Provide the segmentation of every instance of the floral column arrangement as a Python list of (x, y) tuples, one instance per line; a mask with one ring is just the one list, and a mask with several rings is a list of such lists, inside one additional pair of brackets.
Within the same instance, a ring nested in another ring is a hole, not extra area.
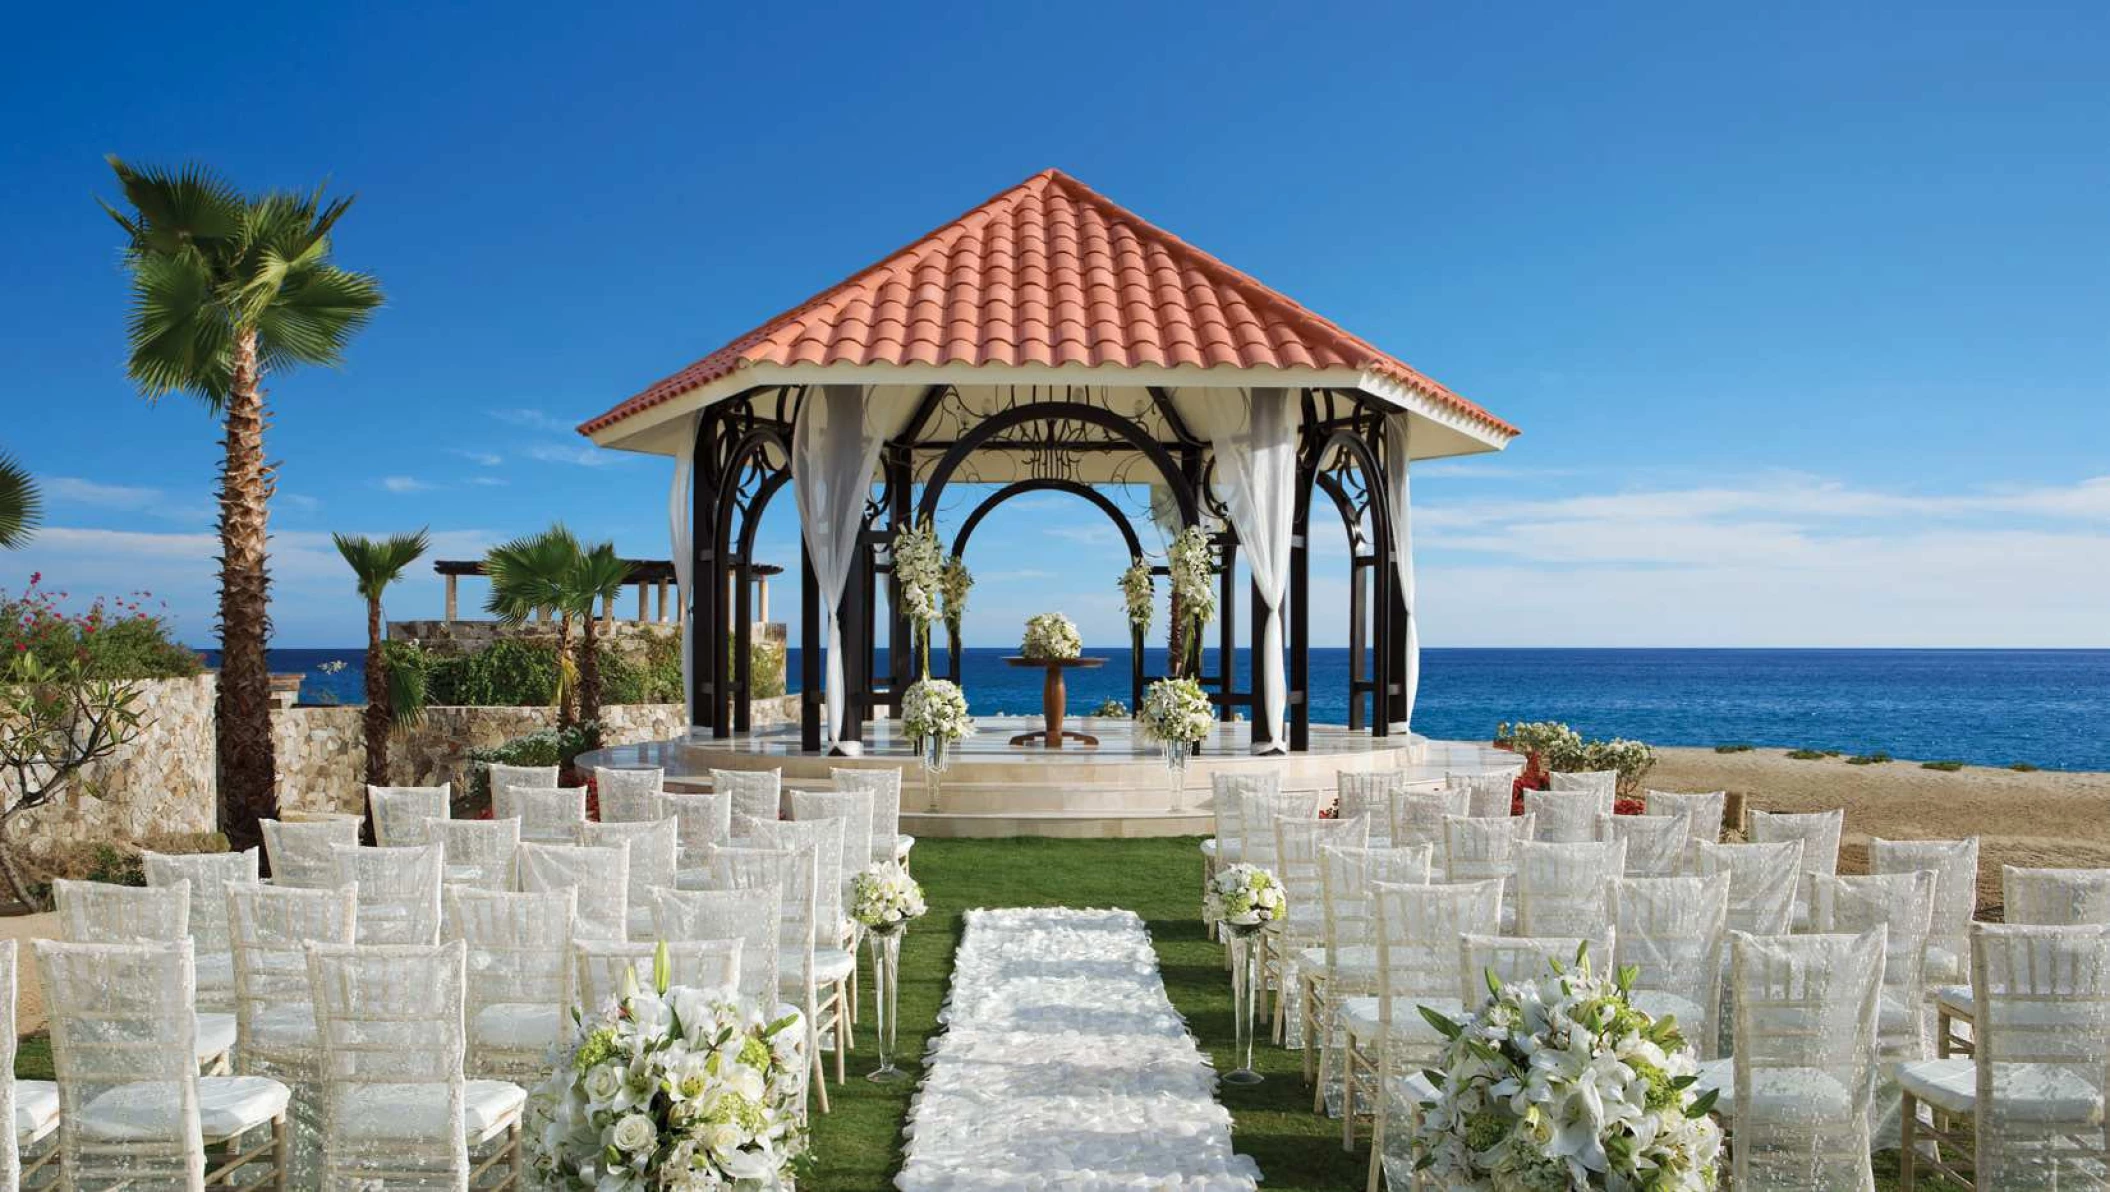
[[(1167, 549), (1172, 602), (1168, 675), (1147, 688), (1137, 717), (1144, 738), (1161, 745), (1172, 785), (1172, 810), (1179, 811), (1183, 799), (1184, 771), (1188, 758), (1213, 727), (1216, 713), (1200, 683), (1203, 632), (1215, 615), (1214, 551), (1204, 530), (1191, 525), (1174, 536)], [(1139, 559), (1121, 579), (1123, 590), (1129, 597), (1131, 624), (1135, 624), (1138, 603), (1130, 579), (1142, 569), (1144, 628), (1148, 625), (1149, 575)]]
[(911, 623), (916, 645), (919, 677), (902, 695), (901, 714), (905, 731), (919, 751), (919, 762), (926, 775), (928, 808), (937, 809), (937, 776), (950, 766), (950, 744), (975, 731), (962, 690), (949, 680), (933, 678), (930, 671), (930, 627), (942, 613), (955, 635), (973, 579), (959, 558), (946, 559), (931, 520), (926, 517), (920, 525), (906, 525), (897, 530), (891, 545), (892, 562), (903, 613)]

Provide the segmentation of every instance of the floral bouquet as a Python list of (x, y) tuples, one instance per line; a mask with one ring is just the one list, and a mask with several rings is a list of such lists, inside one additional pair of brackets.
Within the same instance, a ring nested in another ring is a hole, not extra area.
[(922, 679), (911, 685), (903, 695), (902, 718), (905, 730), (918, 743), (930, 740), (950, 742), (975, 733), (975, 724), (968, 711), (968, 705), (963, 692), (956, 684), (944, 679)]
[(726, 1001), (722, 991), (668, 986), (669, 967), (663, 947), (654, 964), (654, 989), (641, 992), (630, 978), (624, 995), (603, 1014), (583, 1020), (571, 1039), (557, 1047), (555, 1071), (532, 1093), (526, 1142), (531, 1160), (547, 1187), (586, 1192), (786, 1188), (807, 1140), (798, 1102), (805, 1065), (803, 1026), (795, 1014), (767, 1023), (755, 1007)]
[(1214, 552), (1207, 535), (1200, 527), (1189, 526), (1178, 533), (1167, 546), (1168, 569), (1173, 593), (1180, 603), (1184, 614), (1198, 627), (1207, 624), (1215, 616), (1216, 606), (1213, 585), (1215, 566)]
[(968, 597), (973, 585), (972, 573), (959, 556), (952, 556), (944, 561), (940, 582), (943, 619), (957, 637), (967, 606)]
[(1235, 934), (1250, 934), (1261, 929), (1267, 922), (1283, 920), (1289, 914), (1284, 889), (1271, 871), (1248, 863), (1239, 863), (1224, 867), (1211, 877), (1205, 889), (1203, 915), (1206, 922), (1223, 924)]
[(1552, 960), (1545, 978), (1504, 984), (1489, 973), (1490, 1001), (1455, 1022), (1423, 1006), (1420, 1013), (1447, 1039), (1440, 1069), (1426, 1072), (1439, 1093), (1421, 1106), (1413, 1138), (1416, 1167), (1436, 1186), (1465, 1189), (1642, 1189), (1678, 1192), (1716, 1188), (1719, 1178), (1720, 1129), (1708, 1116), (1717, 1094), (1693, 1092), (1698, 1067), (1673, 1018), (1654, 1019), (1631, 1006), (1628, 993), (1637, 971), (1629, 967), (1610, 979), (1592, 974), (1585, 949), (1571, 968)]
[(1155, 594), (1155, 584), (1150, 565), (1144, 558), (1137, 557), (1121, 575), (1117, 583), (1123, 595), (1127, 619), (1133, 632), (1137, 634), (1147, 633), (1153, 617)]
[(870, 866), (856, 875), (852, 881), (850, 914), (853, 920), (869, 931), (877, 933), (897, 932), (913, 920), (923, 916), (927, 910), (921, 886), (895, 862), (880, 862)]
[(1206, 738), (1215, 725), (1215, 710), (1198, 681), (1190, 678), (1157, 680), (1147, 689), (1138, 713), (1138, 721), (1146, 739), (1169, 745), (1190, 746)]
[(891, 544), (891, 557), (894, 576), (901, 588), (901, 612), (920, 629), (933, 623), (939, 615), (938, 600), (944, 590), (946, 565), (942, 549), (933, 526), (926, 522), (920, 526), (906, 525), (897, 530)]
[(1065, 660), (1079, 657), (1082, 649), (1081, 638), (1075, 624), (1061, 612), (1036, 614), (1027, 621), (1021, 651), (1022, 656), (1035, 660)]

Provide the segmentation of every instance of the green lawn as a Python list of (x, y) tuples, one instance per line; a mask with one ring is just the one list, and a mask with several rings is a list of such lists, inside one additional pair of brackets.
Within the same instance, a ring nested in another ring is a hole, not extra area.
[[(964, 910), (975, 907), (1055, 905), (1128, 908), (1142, 916), (1153, 938), (1170, 997), (1220, 1071), (1232, 1068), (1229, 987), (1219, 948), (1205, 939), (1198, 920), (1201, 865), (1195, 839), (1100, 841), (1007, 840), (918, 842), (913, 858), (914, 872), (926, 891), (931, 913), (911, 930), (903, 944), (900, 1048), (914, 1069), (947, 988)], [(1235, 1116), (1235, 1147), (1260, 1163), (1268, 1192), (1335, 1192), (1363, 1187), (1368, 1150), (1351, 1158), (1339, 1148), (1339, 1122), (1312, 1114), (1298, 1054), (1263, 1044), (1255, 1060), (1267, 1083), (1247, 1088), (1221, 1086), (1220, 1095)], [(861, 1079), (874, 1064), (866, 1005), (847, 1085), (829, 1087), (834, 1112), (815, 1116), (815, 1168), (801, 1186), (809, 1192), (883, 1192), (899, 1166), (901, 1129), (914, 1082), (880, 1086)], [(41, 1038), (24, 1039), (17, 1062), (17, 1075), (49, 1078), (49, 1051)], [(1895, 1163), (1885, 1154), (1877, 1157), (1878, 1187), (1894, 1188)]]

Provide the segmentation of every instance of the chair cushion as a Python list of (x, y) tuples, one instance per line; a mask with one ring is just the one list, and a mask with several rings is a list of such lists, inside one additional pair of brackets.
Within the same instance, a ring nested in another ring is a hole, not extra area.
[(1396, 1090), (1402, 1100), (1411, 1105), (1418, 1105), (1437, 1100), (1440, 1092), (1429, 1080), (1423, 1071), (1416, 1071), (1398, 1081)]
[[(1340, 948), (1334, 964), (1344, 973), (1357, 973), (1368, 974), (1376, 972), (1377, 960), (1375, 947), (1367, 945), (1351, 945)], [(1309, 969), (1322, 974), (1329, 965), (1325, 947), (1304, 948), (1298, 955), (1299, 963)]]
[(229, 1052), (234, 1047), (237, 1037), (237, 1020), (233, 1013), (201, 1012), (196, 1014), (195, 1055), (201, 1063)]
[[(1993, 1094), (2002, 1119), (2092, 1127), (2102, 1123), (2104, 1107), (2102, 1093), (2089, 1082), (2063, 1066), (2036, 1064), (2010, 1064), (1995, 1067)], [(1949, 1113), (1966, 1114), (1973, 1112), (1977, 1099), (1977, 1072), (1973, 1058), (1959, 1057), (1905, 1063), (1897, 1068), (1897, 1080), (1903, 1091)]]
[[(1455, 998), (1427, 998), (1399, 997), (1392, 1000), (1392, 1038), (1396, 1040), (1439, 1041), (1443, 1038), (1420, 1012), (1419, 1007), (1424, 1006), (1453, 1019), (1465, 1012), (1462, 1000)], [(1352, 1039), (1374, 1041), (1381, 1036), (1380, 999), (1376, 997), (1348, 998), (1342, 1005), (1341, 1014)]]
[(1635, 989), (1630, 996), (1631, 1005), (1655, 1019), (1674, 1017), (1681, 1028), (1696, 1028), (1706, 1016), (1699, 1006), (1686, 997), (1666, 991)]
[(18, 1143), (27, 1143), (43, 1136), (56, 1126), (60, 1112), (60, 1099), (56, 1082), (36, 1080), (15, 1080), (14, 1085), (16, 1129)]
[(1947, 948), (1931, 944), (1925, 949), (1924, 978), (1930, 985), (1964, 980), (1968, 977), (1966, 959)]
[(1218, 856), (1219, 848), (1217, 838), (1203, 838), (1199, 847), (1204, 856)]
[[(150, 1141), (171, 1138), (178, 1129), (179, 1110), (174, 1090), (165, 1082), (143, 1082), (112, 1087), (83, 1106), (74, 1125), (86, 1139), (110, 1142)], [(197, 1080), (201, 1131), (208, 1141), (221, 1140), (265, 1124), (285, 1112), (291, 1094), (286, 1085), (268, 1078), (255, 1076), (202, 1077)]]
[(1966, 1018), (1975, 1018), (1975, 993), (1970, 985), (1949, 985), (1937, 988), (1934, 993), (1937, 1004), (1954, 1016)]
[[(1752, 1080), (1751, 1095), (1760, 1112), (1771, 1118), (1794, 1115), (1812, 1120), (1845, 1119), (1854, 1105), (1851, 1093), (1830, 1074), (1814, 1069), (1768, 1069), (1756, 1073)], [(1738, 1111), (1734, 1060), (1722, 1059), (1701, 1063), (1696, 1090), (1718, 1089), (1715, 1113), (1732, 1120)]]
[(893, 854), (897, 861), (904, 859), (910, 854), (916, 842), (916, 837), (906, 834), (898, 834), (894, 837)]
[[(376, 1142), (427, 1140), (441, 1136), (447, 1111), (447, 1086), (434, 1084), (378, 1084), (343, 1088), (339, 1098), (341, 1136), (348, 1140)], [(526, 1092), (520, 1086), (505, 1081), (469, 1080), (464, 1083), (464, 1133), (469, 1140), (479, 1141), (510, 1124), (526, 1101)]]
[(251, 1046), (273, 1050), (288, 1050), (317, 1047), (318, 1036), (311, 1003), (303, 1002), (267, 1006), (252, 1015), (250, 1037)]
[(848, 979), (855, 967), (855, 957), (847, 950), (832, 948), (816, 948), (814, 966), (816, 985), (826, 985)]
[(469, 1039), (476, 1045), (514, 1050), (541, 1049), (555, 1042), (561, 1030), (563, 1018), (561, 1009), (554, 1005), (523, 1003), (501, 1003), (483, 1007), (470, 1017), (468, 1028)]

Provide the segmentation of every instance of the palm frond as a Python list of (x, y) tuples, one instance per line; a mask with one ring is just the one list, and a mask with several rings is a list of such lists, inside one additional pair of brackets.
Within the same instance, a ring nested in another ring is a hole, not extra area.
[(371, 275), (328, 266), (309, 265), (289, 270), (270, 301), (259, 309), (255, 322), (259, 335), (259, 353), (267, 372), (292, 364), (335, 365), (341, 363), (344, 349), (356, 332), (363, 328), (383, 301), (378, 283)]
[(141, 256), (133, 262), (131, 308), (128, 318), (128, 373), (149, 398), (179, 391), (194, 392), (216, 410), (231, 390), (235, 339), (233, 327), (217, 300), (209, 267), (196, 253)]
[(167, 254), (232, 238), (240, 234), (245, 206), (239, 192), (211, 170), (194, 162), (173, 170), (157, 167), (132, 167), (112, 154), (107, 158), (127, 199), (137, 214), (132, 220), (119, 219), (132, 233), (134, 253)]
[(589, 607), (594, 600), (612, 601), (629, 581), (631, 565), (617, 554), (612, 542), (601, 542), (580, 555), (572, 582), (573, 586), (586, 596)]
[(10, 456), (0, 452), (0, 549), (16, 549), (26, 544), (41, 521), (41, 495), (28, 471)]
[(421, 722), (427, 708), (429, 671), (425, 654), (414, 641), (390, 641), (382, 646), (388, 692), (391, 728), (400, 732), (414, 727)]
[(394, 535), (381, 539), (335, 533), (332, 537), (338, 551), (354, 572), (359, 594), (369, 600), (379, 600), (387, 586), (399, 578), (406, 567), (424, 554), (430, 545), (429, 533), (423, 529), (414, 533)]
[(494, 548), (487, 554), (485, 565), (491, 588), (485, 604), (486, 610), (508, 623), (521, 623), (537, 612), (577, 611), (578, 603), (571, 587), (581, 549), (575, 537), (560, 524), (539, 533), (518, 538)]

